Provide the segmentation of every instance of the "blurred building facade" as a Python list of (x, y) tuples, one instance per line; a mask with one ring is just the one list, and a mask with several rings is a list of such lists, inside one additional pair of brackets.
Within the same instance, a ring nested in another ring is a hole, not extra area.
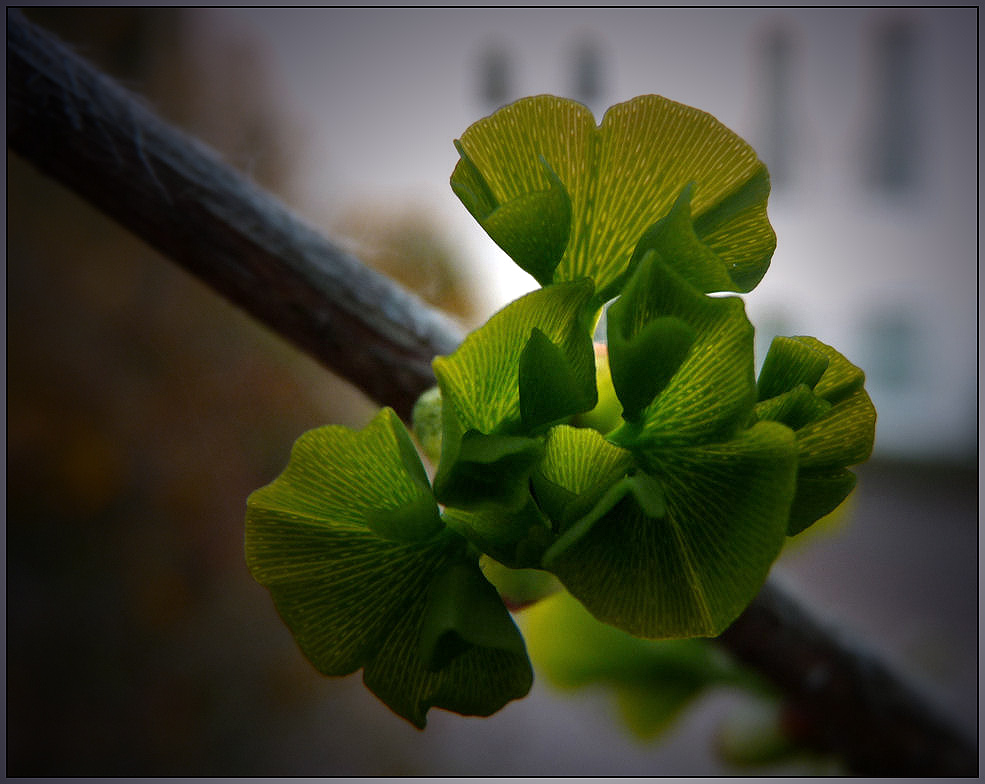
[[(755, 147), (772, 172), (771, 215), (778, 234), (778, 251), (761, 289), (746, 297), (761, 358), (774, 334), (813, 334), (831, 343), (866, 371), (868, 388), (880, 413), (876, 455), (969, 462), (977, 452), (977, 263), (975, 141), (974, 47), (966, 26), (975, 16), (922, 9), (871, 9), (865, 12), (755, 11), (756, 19), (731, 29), (711, 23), (702, 28), (707, 47), (726, 49), (719, 36), (745, 36), (746, 69), (735, 67), (745, 78), (746, 109), (732, 126)], [(600, 116), (606, 105), (629, 96), (613, 82), (626, 49), (604, 23), (557, 55), (568, 74), (563, 93), (590, 106)], [(478, 95), (488, 112), (519, 96), (516, 74), (520, 64), (504, 58), (505, 44), (498, 42), (495, 58), (481, 60)], [(647, 91), (677, 90), (680, 80), (655, 71)], [(718, 98), (703, 83), (685, 101), (703, 108), (702, 95), (713, 105)], [(734, 80), (720, 79), (720, 90), (735, 89)]]

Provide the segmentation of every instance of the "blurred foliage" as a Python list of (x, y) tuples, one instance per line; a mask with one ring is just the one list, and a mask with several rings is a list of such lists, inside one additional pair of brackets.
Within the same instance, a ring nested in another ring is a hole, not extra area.
[(700, 638), (653, 641), (639, 638), (596, 620), (579, 602), (566, 592), (560, 592), (526, 609), (520, 618), (531, 658), (537, 668), (557, 687), (569, 689), (602, 684), (612, 689), (620, 707), (623, 720), (631, 731), (640, 738), (651, 739), (668, 729), (685, 708), (709, 689), (719, 687), (739, 688), (761, 695), (771, 694), (769, 687), (753, 674), (735, 664), (721, 649)]
[[(7, 341), (7, 772), (11, 775), (196, 775), (264, 773), (264, 751), (317, 694), (317, 679), (243, 563), (242, 499), (280, 469), (296, 433), (326, 421), (362, 425), (374, 409), (359, 392), (319, 367), (93, 209), (8, 152)], [(50, 30), (150, 102), (161, 114), (211, 145), (259, 182), (292, 203), (298, 135), (248, 41), (211, 40), (188, 9), (158, 8), (26, 9), (26, 16)], [(438, 237), (423, 227), (412, 252), (428, 255), (422, 244)], [(463, 298), (451, 287), (440, 295), (459, 308)]]
[(710, 639), (647, 640), (636, 637), (597, 620), (574, 598), (563, 590), (522, 610), (519, 620), (535, 670), (556, 688), (568, 691), (592, 687), (606, 691), (617, 705), (621, 722), (635, 737), (644, 742), (659, 742), (691, 708), (712, 692), (729, 690), (739, 698), (716, 730), (709, 749), (733, 769), (763, 772), (782, 766), (791, 772), (832, 775), (839, 772), (838, 762), (831, 756), (818, 754), (798, 743), (798, 717), (795, 710), (784, 703), (776, 690), (756, 673), (740, 665)]

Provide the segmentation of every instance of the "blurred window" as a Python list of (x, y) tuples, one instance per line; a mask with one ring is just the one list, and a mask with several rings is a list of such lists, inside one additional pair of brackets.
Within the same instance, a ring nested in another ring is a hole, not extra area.
[(789, 183), (791, 171), (793, 87), (794, 81), (794, 39), (788, 28), (775, 26), (763, 37), (761, 45), (762, 78), (763, 90), (762, 138), (760, 155), (769, 169), (771, 180), (774, 185), (783, 185)]
[(602, 56), (599, 48), (592, 40), (583, 39), (574, 47), (573, 58), (573, 97), (588, 106), (594, 108), (597, 102), (601, 99), (603, 91), (603, 75)]
[(917, 130), (919, 109), (916, 85), (917, 73), (918, 32), (913, 22), (905, 19), (888, 19), (873, 30), (872, 40), (873, 92), (871, 96), (873, 115), (871, 134), (866, 152), (869, 184), (876, 189), (888, 193), (901, 193), (915, 186), (919, 140)]
[(876, 385), (899, 389), (912, 385), (916, 380), (918, 329), (911, 313), (905, 310), (891, 309), (874, 314), (866, 324), (864, 368), (869, 381)]
[(486, 48), (482, 53), (479, 65), (479, 90), (480, 98), (488, 107), (498, 108), (509, 102), (512, 97), (512, 64), (509, 54), (502, 46), (493, 45)]

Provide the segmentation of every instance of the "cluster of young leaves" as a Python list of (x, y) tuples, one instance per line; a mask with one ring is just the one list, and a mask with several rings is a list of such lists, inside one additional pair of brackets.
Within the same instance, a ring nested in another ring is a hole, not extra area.
[[(455, 142), (461, 158), (450, 179), (454, 192), (496, 243), (541, 285), (492, 316), (451, 355), (433, 361), (439, 392), (426, 396), (415, 414), (415, 431), (438, 465), (432, 482), (400, 419), (386, 408), (361, 432), (331, 425), (302, 435), (283, 474), (248, 498), (246, 550), (250, 570), (270, 593), (306, 655), (322, 673), (341, 676), (362, 668), (366, 685), (397, 713), (422, 728), (430, 706), (485, 716), (527, 693), (533, 679), (524, 641), (498, 593), (480, 569), (480, 555), (514, 570), (538, 569), (554, 575), (597, 619), (641, 638), (682, 638), (718, 635), (755, 596), (784, 541), (841, 503), (855, 482), (847, 467), (865, 459), (872, 447), (875, 415), (859, 370), (829, 347), (809, 337), (776, 340), (756, 381), (752, 330), (739, 297), (708, 295), (752, 290), (767, 270), (776, 240), (766, 215), (769, 175), (750, 146), (708, 114), (657, 96), (643, 96), (610, 108), (599, 126), (585, 106), (563, 98), (540, 96), (519, 101), (474, 124)], [(592, 338), (603, 307), (613, 299), (607, 315), (607, 351), (597, 352)]]

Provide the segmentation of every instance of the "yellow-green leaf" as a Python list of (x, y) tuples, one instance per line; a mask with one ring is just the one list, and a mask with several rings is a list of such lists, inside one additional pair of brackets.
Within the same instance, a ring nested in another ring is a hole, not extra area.
[(709, 114), (655, 95), (643, 95), (609, 109), (598, 127), (589, 109), (569, 99), (544, 95), (518, 100), (468, 128), (457, 143), (462, 158), (451, 177), (453, 188), (481, 224), (491, 208), (552, 190), (548, 172), (556, 174), (570, 201), (570, 235), (552, 277), (554, 282), (590, 277), (595, 281), (600, 303), (618, 292), (640, 238), (651, 226), (670, 212), (685, 186), (694, 183), (689, 217), (695, 236), (718, 262), (713, 284), (734, 291), (751, 291), (766, 271), (775, 246), (775, 236), (765, 213), (770, 181), (765, 168), (749, 145)]

